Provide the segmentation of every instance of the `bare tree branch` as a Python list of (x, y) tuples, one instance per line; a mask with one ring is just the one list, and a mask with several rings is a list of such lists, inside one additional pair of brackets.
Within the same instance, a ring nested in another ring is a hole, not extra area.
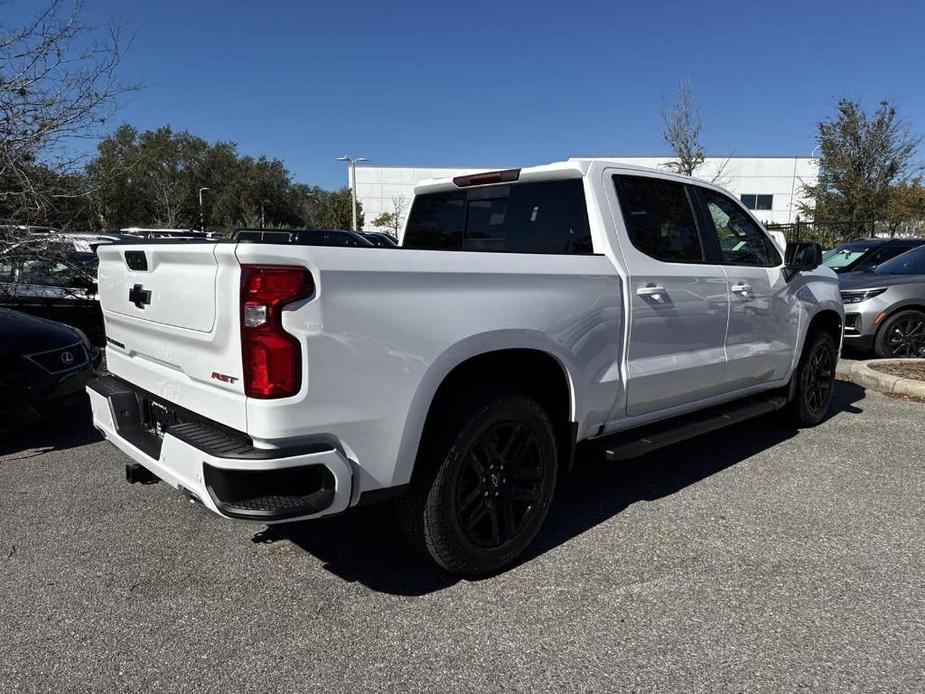
[(82, 0), (52, 0), (22, 27), (0, 26), (0, 191), (0, 224), (42, 224), (60, 211), (60, 201), (80, 198), (82, 178), (76, 169), (81, 157), (68, 153), (66, 144), (73, 139), (95, 135), (116, 110), (118, 98), (138, 86), (120, 82), (116, 75), (125, 47), (131, 42), (124, 39), (118, 25), (100, 29), (82, 22)]
[(677, 160), (665, 164), (665, 169), (691, 177), (704, 160), (704, 154), (700, 139), (702, 124), (701, 115), (694, 101), (693, 89), (688, 82), (681, 81), (673, 101), (669, 103), (665, 102), (662, 109), (662, 116), (664, 124), (663, 138), (672, 149)]

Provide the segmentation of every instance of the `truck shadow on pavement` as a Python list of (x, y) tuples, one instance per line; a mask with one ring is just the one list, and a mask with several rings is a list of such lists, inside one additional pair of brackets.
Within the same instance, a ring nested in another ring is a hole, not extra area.
[[(601, 456), (585, 451), (577, 458), (575, 469), (561, 484), (543, 529), (517, 565), (526, 563), (616, 515), (635, 502), (663, 498), (797, 435), (798, 431), (778, 417), (765, 416), (739, 424), (731, 429), (717, 431), (699, 437), (697, 446), (678, 444), (630, 461), (609, 464)], [(346, 581), (360, 583), (374, 591), (405, 596), (424, 595), (450, 586), (461, 580), (442, 571), (416, 554), (404, 540), (389, 505), (357, 508), (340, 517), (271, 527), (255, 535), (254, 542), (288, 541), (325, 562), (326, 569)], [(854, 404), (864, 398), (864, 389), (850, 383), (837, 382), (828, 417), (863, 412)]]
[(93, 427), (89, 399), (82, 398), (63, 407), (55, 413), (53, 419), (38, 420), (32, 423), (12, 429), (0, 431), (0, 456), (9, 456), (8, 461), (30, 458), (56, 450), (66, 450), (102, 440), (102, 435)]

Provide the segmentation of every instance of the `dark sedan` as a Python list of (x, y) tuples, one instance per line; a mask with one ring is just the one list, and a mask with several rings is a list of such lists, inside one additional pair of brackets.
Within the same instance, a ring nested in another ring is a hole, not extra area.
[(0, 429), (34, 420), (43, 415), (50, 415), (68, 399), (82, 396), (86, 382), (93, 376), (101, 360), (101, 350), (92, 344), (80, 330), (49, 320), (7, 309), (0, 308)]
[(868, 239), (852, 241), (840, 245), (824, 253), (822, 262), (837, 273), (860, 272), (870, 271), (876, 266), (910, 250), (925, 244), (925, 239), (911, 238), (893, 238), (889, 239)]

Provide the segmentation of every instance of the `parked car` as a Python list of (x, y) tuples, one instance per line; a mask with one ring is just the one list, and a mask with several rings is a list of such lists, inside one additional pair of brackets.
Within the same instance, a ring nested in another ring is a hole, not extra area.
[(101, 343), (103, 338), (103, 317), (97, 297), (96, 274), (98, 260), (95, 252), (75, 253), (69, 242), (56, 242), (39, 248), (17, 249), (7, 253), (0, 253), (0, 306), (62, 322), (77, 328), (88, 334), (95, 341)]
[(858, 272), (869, 271), (878, 265), (907, 251), (925, 244), (925, 239), (911, 238), (893, 238), (891, 239), (870, 239), (858, 240), (845, 243), (825, 252), (823, 256), (823, 263), (838, 273)]
[(878, 357), (925, 357), (925, 246), (920, 246), (879, 265), (870, 272), (845, 274), (840, 277), (842, 299), (845, 305), (845, 325), (844, 342), (846, 347), (864, 351), (873, 350)]
[(303, 245), (360, 247), (370, 247), (375, 245), (357, 232), (338, 230), (302, 230), (239, 230), (234, 233), (233, 240), (238, 241), (260, 241), (268, 243), (291, 243)]
[(379, 232), (358, 232), (375, 246), (379, 247), (394, 248), (398, 247), (398, 243), (395, 238), (388, 234)]
[(421, 182), (417, 187), (400, 252), (377, 248), (327, 248), (294, 241), (182, 245), (165, 242), (100, 247), (100, 293), (106, 324), (110, 375), (89, 385), (95, 425), (131, 459), (190, 498), (224, 517), (271, 523), (325, 516), (396, 496), (403, 527), (418, 548), (446, 570), (470, 576), (493, 572), (511, 563), (530, 544), (547, 515), (558, 477), (570, 468), (577, 445), (597, 447), (616, 462), (749, 417), (782, 409), (801, 427), (822, 421), (831, 398), (843, 316), (836, 274), (822, 266), (818, 244), (788, 245), (784, 258), (758, 221), (726, 190), (694, 179), (599, 159), (576, 159), (556, 164)]
[(0, 419), (0, 427), (6, 428), (52, 414), (69, 398), (82, 397), (88, 380), (93, 377), (101, 359), (101, 352), (80, 330), (55, 322), (0, 307)]

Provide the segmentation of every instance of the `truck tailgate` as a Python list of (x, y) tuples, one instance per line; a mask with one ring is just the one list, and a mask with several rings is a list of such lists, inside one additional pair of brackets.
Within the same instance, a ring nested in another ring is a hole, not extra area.
[(159, 397), (194, 412), (208, 411), (210, 418), (239, 430), (246, 430), (246, 399), (243, 392), (239, 319), (240, 268), (235, 256), (234, 243), (193, 243), (186, 241), (99, 246), (99, 293), (107, 334), (107, 365), (110, 372)]

